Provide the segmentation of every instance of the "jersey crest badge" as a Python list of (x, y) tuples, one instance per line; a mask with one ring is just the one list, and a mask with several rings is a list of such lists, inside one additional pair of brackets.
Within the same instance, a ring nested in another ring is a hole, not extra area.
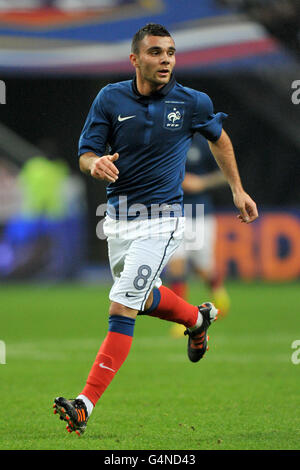
[(164, 120), (164, 128), (171, 130), (177, 130), (182, 128), (184, 116), (184, 108), (182, 104), (170, 103), (166, 103), (165, 105)]

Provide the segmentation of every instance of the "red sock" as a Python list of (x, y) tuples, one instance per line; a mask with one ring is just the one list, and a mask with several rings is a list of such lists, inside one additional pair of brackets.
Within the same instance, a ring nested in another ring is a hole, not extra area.
[(170, 287), (173, 292), (178, 296), (186, 300), (188, 296), (187, 293), (187, 283), (183, 281), (174, 281), (171, 285)]
[(175, 294), (172, 290), (164, 286), (159, 287), (160, 296), (160, 300), (158, 305), (155, 310), (148, 314), (151, 316), (157, 317), (165, 320), (174, 322), (185, 325), (188, 328), (193, 326), (196, 324), (198, 317), (198, 307), (190, 304), (180, 297)]
[[(111, 328), (102, 344), (97, 355), (94, 363), (91, 369), (85, 386), (81, 394), (85, 395), (91, 402), (95, 405), (112, 380), (119, 369), (127, 357), (131, 347), (132, 341), (132, 335), (127, 333), (124, 334), (119, 332), (112, 331)], [(119, 318), (123, 319), (126, 317), (121, 317)]]

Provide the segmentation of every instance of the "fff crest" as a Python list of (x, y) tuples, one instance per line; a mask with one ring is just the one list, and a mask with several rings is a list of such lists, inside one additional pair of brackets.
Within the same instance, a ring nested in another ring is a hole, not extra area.
[(184, 108), (182, 104), (172, 103), (168, 103), (170, 104), (165, 104), (164, 121), (164, 128), (171, 130), (174, 130), (181, 129), (183, 124), (184, 112)]

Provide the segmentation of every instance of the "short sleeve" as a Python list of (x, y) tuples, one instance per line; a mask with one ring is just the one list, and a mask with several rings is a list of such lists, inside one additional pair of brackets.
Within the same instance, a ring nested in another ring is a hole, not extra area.
[(198, 92), (196, 93), (195, 106), (194, 111), (192, 119), (192, 130), (201, 134), (208, 140), (214, 142), (218, 140), (221, 134), (223, 125), (223, 121), (227, 118), (228, 115), (222, 112), (215, 114), (213, 109), (213, 105), (211, 99), (204, 93)]
[(110, 121), (108, 112), (106, 110), (107, 106), (106, 87), (100, 91), (96, 97), (90, 109), (83, 128), (79, 139), (79, 143), (78, 156), (79, 156), (87, 152), (93, 152), (101, 157), (105, 153), (110, 127)]

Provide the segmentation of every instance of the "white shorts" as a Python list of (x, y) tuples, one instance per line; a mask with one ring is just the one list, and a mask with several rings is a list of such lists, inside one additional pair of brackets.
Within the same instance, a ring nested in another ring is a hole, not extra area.
[(103, 232), (107, 238), (110, 267), (114, 282), (109, 295), (109, 299), (136, 310), (143, 311), (148, 297), (154, 287), (160, 287), (162, 283), (160, 277), (161, 272), (184, 238), (184, 217), (168, 217), (140, 220), (116, 220), (106, 216), (103, 226)]
[[(185, 222), (185, 232), (184, 239), (172, 257), (172, 260), (180, 258), (190, 262), (197, 268), (210, 271), (214, 269), (215, 265), (215, 252), (216, 230), (216, 219), (214, 215), (207, 215), (202, 219), (186, 217)], [(193, 238), (195, 231), (199, 233), (201, 230), (202, 234), (202, 242), (198, 247), (198, 249), (193, 248), (193, 246), (190, 242)]]

